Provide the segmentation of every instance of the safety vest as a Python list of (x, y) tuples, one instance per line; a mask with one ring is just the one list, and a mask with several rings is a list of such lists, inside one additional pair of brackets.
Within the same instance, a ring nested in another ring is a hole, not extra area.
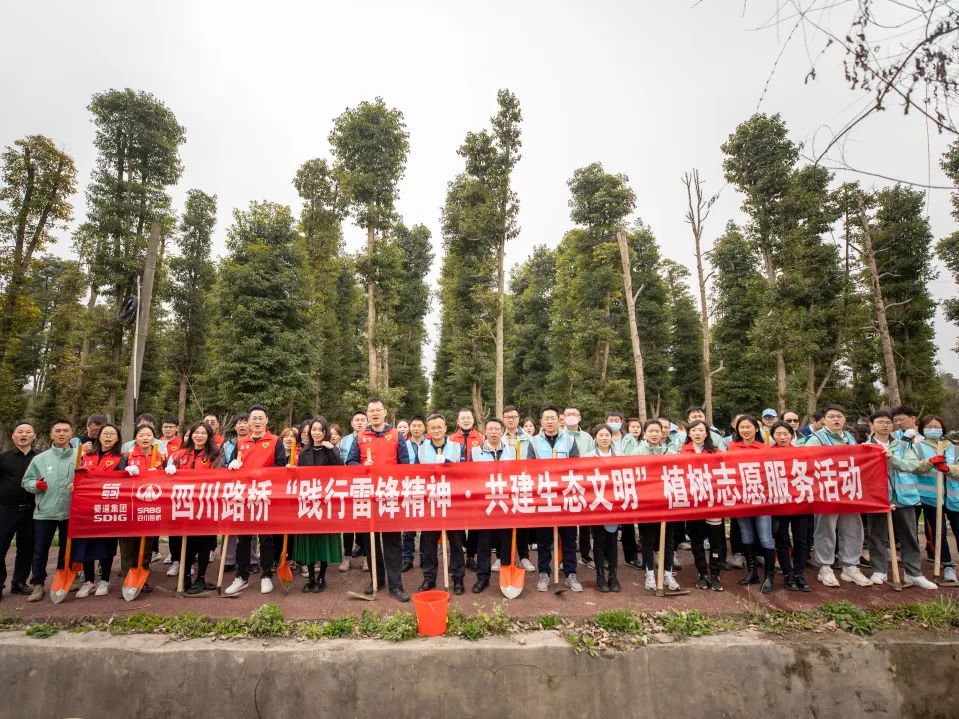
[(166, 458), (159, 450), (158, 446), (154, 444), (149, 452), (144, 453), (139, 445), (135, 445), (133, 449), (127, 454), (127, 461), (126, 466), (137, 466), (141, 472), (162, 467)]
[(239, 458), (245, 469), (251, 469), (269, 467), (273, 467), (275, 463), (276, 446), (278, 438), (268, 431), (264, 435), (255, 440), (249, 435), (238, 442)]
[(421, 464), (439, 464), (457, 462), (461, 461), (462, 457), (462, 445), (449, 440), (450, 439), (445, 437), (443, 446), (438, 449), (430, 439), (418, 447), (416, 457), (416, 461)]
[[(887, 461), (887, 474), (889, 482), (889, 501), (899, 507), (909, 507), (918, 505), (920, 501), (920, 494), (917, 484), (917, 475), (909, 470), (922, 460), (922, 454), (908, 442), (899, 440), (891, 437), (888, 447), (894, 456)], [(873, 436), (867, 443), (882, 446)]]
[[(936, 483), (939, 479), (937, 470), (930, 468), (927, 472), (921, 473), (917, 472), (915, 476), (919, 494), (922, 504), (935, 507), (936, 503)], [(959, 480), (948, 475), (945, 486), (944, 506), (950, 511), (959, 511)], [(921, 441), (917, 444), (912, 445), (920, 455), (922, 459), (928, 460), (939, 453), (937, 443), (931, 443), (927, 441)], [(947, 464), (952, 465), (959, 463), (959, 454), (956, 450), (956, 446), (949, 442), (944, 453)]]
[(547, 440), (545, 433), (541, 433), (532, 438), (532, 443), (535, 454), (538, 459), (563, 458), (567, 458), (575, 445), (575, 440), (568, 434), (559, 433), (556, 438), (555, 443), (551, 446)]
[(381, 433), (377, 433), (370, 426), (358, 436), (357, 441), (359, 452), (359, 461), (362, 466), (371, 460), (374, 465), (398, 464), (398, 449), (401, 438), (398, 431), (389, 425), (385, 425), (384, 429)]
[(484, 442), (482, 446), (473, 449), (471, 460), (477, 462), (512, 461), (516, 459), (516, 456), (514, 447), (502, 440), (499, 451), (500, 453), (498, 457), (488, 442)]
[(516, 437), (510, 437), (504, 433), (502, 440), (503, 444), (507, 444), (513, 449), (514, 457), (525, 460), (530, 458), (530, 449), (532, 438), (526, 433), (522, 429), (518, 429)]
[(81, 464), (86, 469), (92, 471), (113, 471), (117, 469), (122, 459), (122, 455), (105, 452), (103, 453), (93, 452), (83, 456)]
[(178, 451), (174, 456), (174, 460), (179, 470), (200, 469), (210, 469), (212, 462), (204, 452), (197, 452), (192, 449), (185, 448)]

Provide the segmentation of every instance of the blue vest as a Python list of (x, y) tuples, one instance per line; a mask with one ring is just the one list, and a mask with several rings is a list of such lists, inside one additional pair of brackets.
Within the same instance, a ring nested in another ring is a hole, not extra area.
[(345, 464), (349, 457), (350, 452), (353, 446), (356, 442), (356, 433), (351, 433), (342, 437), (337, 447), (340, 451)]
[(462, 455), (462, 445), (451, 441), (447, 438), (442, 448), (438, 450), (431, 440), (427, 440), (424, 444), (419, 447), (418, 452), (417, 462), (421, 464), (440, 464), (450, 462), (457, 462), (461, 461)]
[[(493, 451), (485, 444), (480, 447), (473, 448), (471, 458), (473, 462), (488, 462), (497, 461)], [(516, 459), (515, 450), (513, 446), (503, 442), (501, 449), (501, 453), (498, 461), (510, 461)]]
[(823, 446), (831, 446), (852, 445), (856, 444), (855, 438), (849, 431), (842, 431), (844, 442), (839, 441), (828, 431), (823, 429), (812, 432), (806, 442), (807, 445), (812, 437), (816, 437)]
[[(570, 452), (575, 445), (575, 441), (571, 435), (564, 433), (559, 433), (553, 446), (545, 439), (545, 434), (541, 433), (532, 438), (532, 443), (535, 454), (538, 459), (564, 458), (568, 458)], [(555, 458), (553, 453), (555, 450)]]
[(419, 444), (418, 444), (411, 439), (406, 440), (407, 453), (410, 461), (410, 463), (417, 463), (420, 449), (426, 444), (430, 442), (429, 437), (424, 437)]
[[(889, 482), (889, 501), (899, 507), (905, 507), (916, 506), (921, 502), (915, 474), (896, 467), (895, 460), (921, 461), (922, 457), (919, 452), (912, 447), (911, 443), (893, 439), (890, 448), (893, 453), (893, 459), (887, 460), (887, 474)], [(871, 438), (868, 443), (873, 444), (880, 444)]]
[[(934, 468), (930, 468), (927, 472), (915, 475), (919, 494), (922, 504), (934, 507), (936, 506), (936, 485), (939, 473)], [(959, 480), (947, 475), (945, 489), (944, 506), (950, 511), (959, 511)], [(928, 442), (923, 441), (916, 445), (913, 445), (922, 458), (927, 460), (938, 454), (937, 446)], [(944, 455), (947, 463), (951, 465), (959, 463), (955, 445), (950, 443), (947, 447)]]

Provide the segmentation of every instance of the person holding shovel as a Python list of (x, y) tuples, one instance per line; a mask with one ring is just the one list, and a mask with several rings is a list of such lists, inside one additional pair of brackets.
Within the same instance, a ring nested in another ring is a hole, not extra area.
[(69, 421), (61, 419), (53, 422), (50, 432), (52, 446), (32, 459), (24, 474), (21, 484), (24, 490), (36, 496), (36, 507), (33, 514), (34, 524), (34, 545), (31, 582), (33, 589), (27, 601), (32, 602), (40, 601), (44, 595), (44, 584), (47, 577), (46, 566), (54, 535), (58, 535), (59, 545), (57, 563), (57, 569), (63, 569), (66, 548), (71, 495), (72, 495), (77, 454), (71, 445), (72, 425)]
[[(941, 417), (929, 414), (922, 417), (919, 423), (921, 434), (912, 444), (928, 463), (915, 473), (924, 521), (929, 528), (929, 536), (933, 538), (940, 532), (940, 559), (943, 570), (943, 580), (948, 583), (956, 582), (956, 569), (946, 534), (946, 523), (951, 524), (954, 535), (959, 536), (959, 483), (955, 482), (959, 474), (959, 456), (953, 443), (945, 441), (946, 427)], [(941, 527), (937, 527), (937, 484), (942, 482), (942, 473), (946, 473), (943, 503), (943, 521)], [(920, 507), (916, 507), (916, 513), (918, 521)]]
[[(394, 464), (409, 464), (409, 459), (405, 442), (396, 430), (386, 423), (387, 410), (381, 398), (371, 398), (367, 405), (368, 426), (357, 438), (350, 450), (346, 464), (373, 466)], [(381, 586), (385, 573), (388, 580), (390, 595), (402, 602), (409, 602), (410, 596), (403, 588), (401, 571), (402, 561), (402, 541), (400, 532), (383, 532), (375, 534), (372, 539), (377, 543), (375, 566), (371, 566), (371, 582), (363, 592), (370, 597), (374, 595), (372, 572), (376, 572), (377, 586)]]

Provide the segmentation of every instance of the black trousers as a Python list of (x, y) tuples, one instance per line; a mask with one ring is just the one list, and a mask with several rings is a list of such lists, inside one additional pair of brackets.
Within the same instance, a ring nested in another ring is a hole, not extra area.
[(34, 523), (34, 550), (33, 555), (31, 584), (42, 586), (47, 578), (46, 567), (49, 552), (55, 533), (58, 537), (59, 543), (57, 563), (57, 569), (63, 569), (68, 527), (68, 520), (42, 520), (36, 519)]
[(478, 547), (477, 552), (477, 580), (484, 579), (488, 582), (491, 576), (492, 556), (492, 549), (497, 548), (497, 556), (500, 560), (502, 566), (510, 566), (512, 561), (511, 554), (512, 530), (506, 529), (492, 529), (490, 530), (476, 530)]
[[(709, 524), (704, 520), (692, 520), (686, 522), (686, 529), (689, 535), (694, 562), (698, 572), (705, 575), (708, 569), (710, 576), (718, 576), (725, 552), (725, 530), (724, 523), (715, 524)], [(704, 542), (707, 538), (710, 544), (708, 565)]]
[(624, 561), (629, 562), (634, 562), (638, 558), (636, 524), (624, 524), (620, 527)]
[(596, 568), (597, 576), (604, 576), (604, 571), (608, 577), (615, 577), (617, 573), (618, 556), (617, 537), (617, 531), (608, 532), (602, 524), (590, 527), (594, 557)]
[(470, 558), (476, 557), (478, 550), (478, 544), (479, 530), (466, 530), (466, 541), (465, 548), (466, 556)]
[[(442, 533), (438, 531), (422, 531), (420, 541), (422, 556), (422, 567), (424, 578), (436, 583), (439, 561), (439, 541)], [(465, 534), (464, 530), (448, 530), (447, 535), (449, 543), (449, 565), (450, 573), (454, 581), (463, 581), (465, 574), (465, 558), (464, 554)]]
[[(402, 532), (384, 532), (373, 535), (377, 543), (375, 568), (371, 563), (370, 572), (376, 571), (378, 589), (383, 589), (386, 579), (388, 579), (388, 589), (403, 589), (401, 570), (402, 564)], [(369, 556), (370, 548), (370, 534), (358, 535), (365, 556)]]
[[(813, 523), (813, 516), (808, 514), (801, 515), (773, 516), (773, 534), (781, 568), (784, 576), (797, 575), (802, 575), (805, 569), (810, 549), (808, 544), (809, 528)], [(790, 528), (792, 532), (792, 554), (790, 557)]]
[[(645, 523), (639, 525), (641, 534), (643, 562), (645, 570), (651, 570), (655, 568), (654, 552), (658, 551), (659, 545), (660, 523)], [(665, 556), (664, 561), (665, 571), (672, 571), (675, 547), (674, 542), (675, 533), (670, 523), (667, 523), (665, 534)]]
[(581, 558), (585, 561), (588, 561), (592, 555), (592, 527), (588, 526), (580, 526), (578, 529), (578, 547)]
[[(272, 578), (274, 568), (275, 550), (277, 536), (282, 540), (282, 535), (268, 535), (258, 535), (260, 564), (263, 578)], [(253, 535), (243, 535), (238, 538), (236, 553), (237, 576), (245, 580), (249, 580), (251, 564), (251, 546)]]
[[(529, 559), (530, 543), (530, 537), (533, 536), (533, 531), (528, 528), (517, 528), (517, 553), (520, 558)], [(508, 543), (501, 546), (504, 551), (500, 552), (504, 555), (511, 550), (511, 534), (510, 532)]]
[(12, 580), (12, 584), (25, 584), (28, 579), (33, 557), (34, 541), (33, 506), (27, 506), (17, 509), (0, 509), (0, 590), (4, 588), (7, 577), (6, 556), (14, 536), (16, 539), (16, 550)]
[(208, 536), (190, 536), (187, 540), (186, 565), (184, 572), (187, 582), (190, 579), (193, 565), (195, 561), (198, 569), (197, 574), (197, 580), (203, 580), (209, 564), (209, 560), (210, 552), (216, 548), (216, 535), (210, 535)]

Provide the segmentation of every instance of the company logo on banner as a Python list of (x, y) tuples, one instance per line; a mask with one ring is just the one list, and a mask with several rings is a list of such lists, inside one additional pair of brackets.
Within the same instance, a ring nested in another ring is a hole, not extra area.
[(153, 469), (147, 484), (134, 485), (113, 473), (77, 472), (71, 509), (70, 534), (76, 537), (209, 534), (306, 533), (591, 525), (689, 520), (733, 516), (889, 511), (886, 462), (882, 449), (873, 445), (858, 446), (772, 449), (703, 455), (693, 454), (447, 464), (276, 468), (249, 470), (182, 470), (172, 477)]

